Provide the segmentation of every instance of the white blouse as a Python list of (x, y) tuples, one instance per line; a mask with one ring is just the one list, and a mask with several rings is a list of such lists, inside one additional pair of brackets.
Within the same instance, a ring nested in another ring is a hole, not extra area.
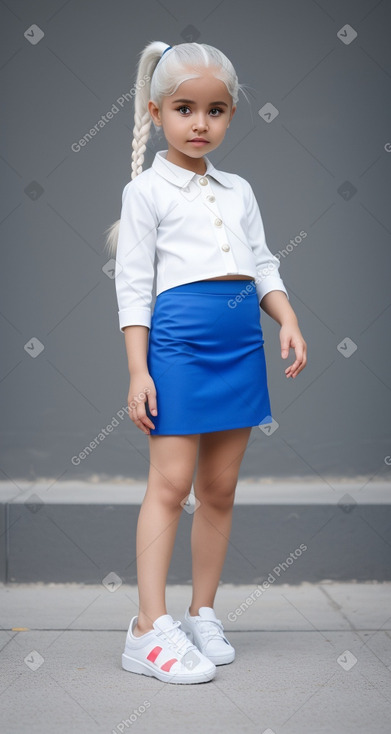
[(282, 290), (290, 299), (279, 273), (280, 260), (271, 253), (266, 243), (263, 222), (251, 185), (239, 175), (217, 170), (204, 154), (207, 171), (202, 176), (166, 160), (167, 149), (156, 153), (151, 167), (126, 184), (123, 190), (119, 234), (116, 254), (115, 279), (120, 330), (129, 325), (151, 325), (152, 295), (156, 255), (156, 296), (174, 286), (228, 274), (241, 274), (251, 276), (255, 281), (259, 302), (271, 290)]

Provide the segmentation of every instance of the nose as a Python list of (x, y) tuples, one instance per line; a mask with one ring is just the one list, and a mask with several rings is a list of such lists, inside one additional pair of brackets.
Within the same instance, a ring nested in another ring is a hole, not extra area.
[(203, 130), (207, 129), (208, 126), (206, 117), (203, 113), (199, 113), (198, 117), (197, 117), (196, 121), (193, 122), (193, 128), (197, 130)]

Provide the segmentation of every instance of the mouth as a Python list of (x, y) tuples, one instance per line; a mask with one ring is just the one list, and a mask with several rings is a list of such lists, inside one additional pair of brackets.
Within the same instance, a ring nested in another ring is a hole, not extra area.
[(200, 143), (208, 143), (209, 141), (205, 140), (207, 139), (199, 138), (195, 138), (190, 140), (187, 142)]

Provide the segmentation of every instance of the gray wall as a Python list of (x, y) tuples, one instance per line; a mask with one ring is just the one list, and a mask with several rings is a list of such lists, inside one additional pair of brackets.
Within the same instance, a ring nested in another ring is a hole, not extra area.
[[(116, 101), (133, 86), (138, 55), (147, 41), (160, 40), (172, 44), (193, 40), (218, 46), (229, 56), (251, 96), (249, 105), (241, 94), (238, 109), (223, 144), (209, 156), (216, 167), (245, 176), (256, 191), (271, 252), (281, 256), (281, 272), (308, 346), (308, 367), (293, 381), (283, 377), (288, 361), (281, 358), (278, 325), (262, 312), (272, 411), (279, 428), (269, 437), (254, 427), (241, 472), (242, 476), (359, 476), (389, 479), (390, 437), (390, 229), (391, 110), (390, 3), (374, 0), (249, 2), (199, 0), (196, 6), (177, 0), (134, 2), (9, 1), (0, 5), (2, 31), (0, 84), (3, 107), (1, 227), (3, 262), (1, 272), (1, 479), (49, 477), (56, 479), (123, 476), (145, 477), (148, 469), (148, 440), (125, 415), (88, 458), (75, 467), (71, 461), (126, 405), (129, 380), (123, 334), (119, 331), (114, 283), (103, 247), (105, 229), (119, 216), (122, 188), (130, 178), (133, 104)], [(120, 109), (79, 153), (71, 148), (115, 105)], [(152, 131), (144, 164), (149, 167), (156, 151), (166, 147), (164, 138)], [(23, 34), (35, 23), (45, 34), (35, 45)], [(279, 114), (268, 124), (258, 112), (266, 105), (273, 104)], [(358, 36), (346, 44), (338, 34), (348, 22)], [(346, 339), (358, 347), (349, 357)], [(296, 236), (296, 247), (281, 253)]]

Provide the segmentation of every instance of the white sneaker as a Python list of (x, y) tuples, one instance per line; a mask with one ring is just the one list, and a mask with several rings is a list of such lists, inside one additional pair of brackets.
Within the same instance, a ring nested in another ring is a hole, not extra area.
[(218, 620), (212, 607), (199, 607), (199, 615), (191, 616), (188, 607), (181, 623), (182, 629), (187, 633), (188, 637), (197, 647), (202, 654), (206, 656), (216, 665), (226, 664), (232, 662), (235, 658), (235, 649), (229, 642), (225, 636), (223, 626), (221, 620)]
[(140, 636), (135, 636), (132, 631), (137, 622), (137, 616), (132, 617), (127, 634), (124, 652), (122, 656), (122, 667), (128, 671), (155, 677), (164, 682), (188, 684), (207, 682), (214, 678), (216, 671), (216, 666), (191, 643), (184, 632), (180, 627), (180, 621), (174, 621), (171, 615), (165, 614), (157, 618), (153, 623), (153, 629)]

